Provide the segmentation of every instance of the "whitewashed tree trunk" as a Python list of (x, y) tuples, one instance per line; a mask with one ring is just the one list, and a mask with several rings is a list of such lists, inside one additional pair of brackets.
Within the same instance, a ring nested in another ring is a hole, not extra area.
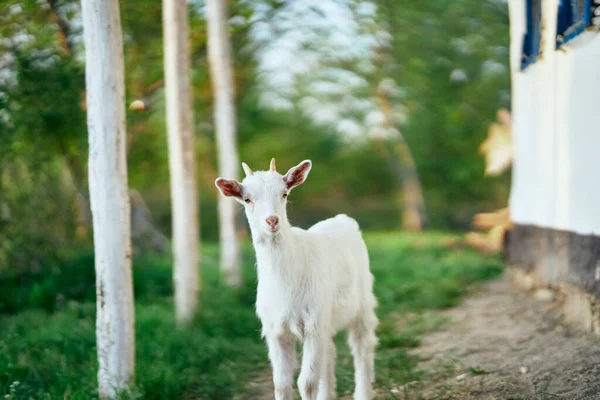
[(86, 59), (87, 112), (89, 143), (89, 183), (94, 235), (97, 304), (96, 334), (97, 338), (99, 394), (101, 398), (113, 398), (118, 390), (125, 389), (134, 376), (134, 313), (131, 262), (130, 217), (126, 157), (126, 147), (123, 49), (118, 0), (82, 0), (82, 10)]
[(199, 278), (198, 270), (199, 258), (199, 219), (195, 175), (194, 141), (190, 70), (190, 57), (188, 36), (188, 13), (186, 0), (163, 0), (163, 11), (164, 55), (167, 122), (171, 187), (172, 221), (174, 261), (174, 277), (176, 316), (179, 323), (189, 322), (193, 317), (198, 305)]
[[(239, 159), (236, 142), (236, 117), (234, 101), (234, 87), (230, 44), (228, 34), (228, 21), (225, 6), (226, 2), (222, 0), (206, 0), (206, 6), (208, 29), (208, 45), (210, 69), (215, 102), (214, 111), (219, 160), (219, 175), (231, 179), (238, 179)], [(222, 275), (228, 285), (237, 286), (241, 285), (240, 250), (236, 230), (236, 204), (234, 200), (219, 195), (219, 217), (220, 233), (221, 267)]]

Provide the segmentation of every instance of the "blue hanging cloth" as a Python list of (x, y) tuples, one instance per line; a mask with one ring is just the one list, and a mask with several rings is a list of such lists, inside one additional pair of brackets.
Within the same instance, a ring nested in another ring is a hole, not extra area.
[(541, 0), (526, 0), (526, 33), (524, 37), (521, 64), (521, 70), (525, 69), (536, 61), (540, 55), (541, 35), (541, 21), (542, 13)]
[(586, 30), (592, 24), (594, 11), (600, 6), (600, 2), (597, 0), (559, 0), (558, 16), (557, 21), (557, 25), (556, 48), (557, 48), (571, 40)]

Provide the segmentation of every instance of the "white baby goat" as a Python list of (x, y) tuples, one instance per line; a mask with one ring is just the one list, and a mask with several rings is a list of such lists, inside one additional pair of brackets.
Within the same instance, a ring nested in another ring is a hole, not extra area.
[(262, 334), (266, 339), (272, 366), (276, 400), (293, 400), (293, 379), (296, 361), (295, 348), (296, 338), (303, 342), (303, 355), (298, 387), (303, 400), (325, 400), (336, 398), (335, 379), (335, 345), (333, 339), (338, 331), (348, 328), (348, 340), (354, 358), (355, 376), (355, 400), (367, 400), (373, 398), (372, 385), (374, 378), (374, 354), (377, 341), (375, 331), (378, 321), (375, 314), (376, 300), (372, 291), (373, 277), (370, 272), (368, 253), (357, 222), (344, 214), (319, 222), (306, 231), (290, 225), (286, 212), (287, 197), (291, 190), (304, 182), (311, 168), (311, 160), (306, 160), (292, 168), (283, 176), (276, 172), (274, 158), (268, 171), (252, 171), (246, 164), (242, 164), (247, 177), (241, 182), (220, 178), (214, 182), (222, 194), (234, 198), (244, 205), (257, 257), (258, 281), (256, 309), (262, 324)]

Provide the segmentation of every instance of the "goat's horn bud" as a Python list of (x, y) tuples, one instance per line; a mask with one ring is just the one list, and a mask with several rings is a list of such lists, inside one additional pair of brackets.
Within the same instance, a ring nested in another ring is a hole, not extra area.
[(246, 175), (246, 176), (250, 176), (254, 174), (253, 172), (247, 164), (243, 162), (242, 165), (244, 171)]
[(270, 163), (270, 171), (275, 172), (276, 172), (276, 167), (275, 158), (272, 158), (271, 162)]

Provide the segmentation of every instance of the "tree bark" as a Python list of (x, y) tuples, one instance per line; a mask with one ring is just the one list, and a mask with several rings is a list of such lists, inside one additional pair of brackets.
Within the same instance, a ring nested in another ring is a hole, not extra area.
[(60, 15), (58, 8), (57, 0), (46, 0), (50, 8), (52, 20), (57, 24), (58, 28), (57, 34), (59, 43), (64, 54), (70, 56), (73, 54), (73, 48), (72, 43), (70, 39), (70, 34), (71, 30), (69, 22), (67, 19)]
[[(411, 231), (418, 231), (422, 230), (426, 220), (426, 215), (424, 199), (415, 163), (409, 148), (401, 135), (394, 139), (394, 145), (392, 150), (387, 149), (385, 144), (380, 145), (385, 149), (386, 154), (393, 162), (393, 168), (396, 176), (400, 183), (399, 188), (399, 199), (402, 204), (401, 224), (403, 229)], [(391, 127), (395, 126), (392, 106), (387, 95), (380, 90), (378, 96), (387, 125)]]
[(167, 123), (171, 188), (172, 220), (174, 263), (174, 275), (176, 316), (179, 323), (187, 323), (193, 318), (198, 302), (199, 280), (198, 268), (199, 260), (199, 217), (195, 176), (194, 140), (190, 69), (188, 13), (186, 0), (163, 0), (163, 11), (164, 55)]
[[(234, 87), (230, 44), (228, 36), (228, 23), (225, 2), (221, 0), (206, 0), (208, 31), (208, 46), (211, 77), (214, 96), (214, 117), (215, 121), (219, 160), (219, 175), (231, 179), (238, 179), (239, 159), (236, 142), (236, 118), (234, 100)], [(242, 282), (240, 251), (238, 239), (236, 232), (236, 203), (231, 199), (219, 195), (219, 219), (220, 233), (221, 267), (222, 276), (226, 283), (232, 286), (239, 286)]]
[(412, 155), (408, 146), (402, 138), (397, 138), (395, 145), (395, 153), (399, 161), (399, 168), (398, 175), (402, 181), (402, 197), (403, 201), (402, 222), (402, 226), (404, 230), (418, 231), (422, 230), (426, 220), (425, 206), (421, 186)]
[(89, 182), (94, 235), (97, 305), (96, 334), (99, 366), (98, 377), (100, 398), (113, 398), (118, 391), (126, 388), (134, 376), (134, 312), (131, 262), (130, 219), (125, 141), (124, 64), (121, 26), (118, 0), (82, 0), (82, 11), (86, 52), (86, 82), (87, 90), (89, 150)]

